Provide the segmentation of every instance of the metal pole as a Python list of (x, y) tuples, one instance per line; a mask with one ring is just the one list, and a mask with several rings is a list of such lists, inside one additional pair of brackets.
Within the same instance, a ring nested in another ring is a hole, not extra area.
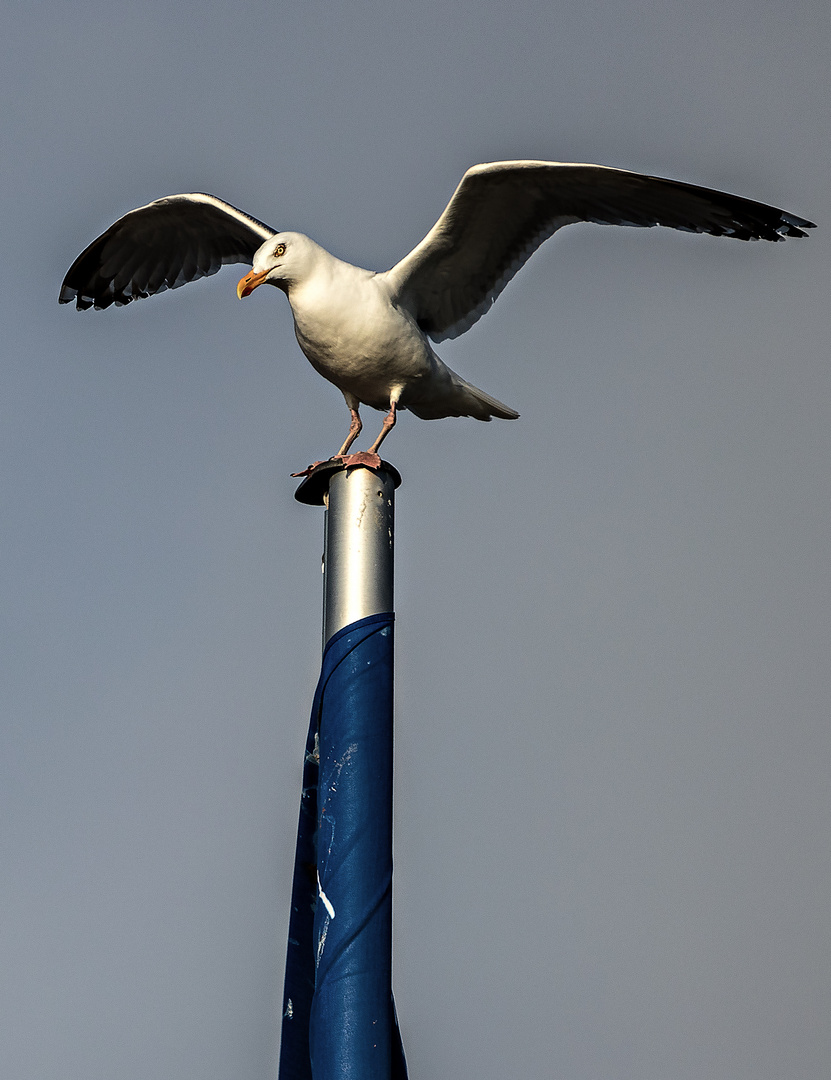
[(363, 466), (345, 467), (341, 462), (324, 462), (297, 489), (295, 499), (308, 505), (324, 505), (326, 509), (324, 531), (324, 583), (323, 646), (340, 629), (361, 618), (393, 610), (394, 492), (401, 482), (400, 474), (392, 465), (383, 461), (380, 473)]
[(324, 561), (324, 657), (313, 708), (306, 753), (286, 970), (280, 1080), (406, 1080), (406, 1068), (391, 990), (392, 936), (393, 584), (393, 535), (394, 491), (401, 481), (396, 469), (384, 462), (378, 472), (365, 466), (326, 462), (317, 467), (299, 486), (295, 497), (306, 504), (326, 506)]
[(336, 472), (330, 479), (325, 523), (323, 641), (324, 646), (337, 631), (361, 618), (393, 610), (394, 477), (387, 469), (378, 474), (364, 466)]

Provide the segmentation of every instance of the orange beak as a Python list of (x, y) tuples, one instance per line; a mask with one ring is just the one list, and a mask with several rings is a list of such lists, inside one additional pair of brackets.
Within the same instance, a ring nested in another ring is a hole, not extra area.
[(253, 270), (239, 281), (237, 288), (237, 294), (239, 299), (246, 297), (258, 286), (265, 280), (268, 272), (257, 273)]

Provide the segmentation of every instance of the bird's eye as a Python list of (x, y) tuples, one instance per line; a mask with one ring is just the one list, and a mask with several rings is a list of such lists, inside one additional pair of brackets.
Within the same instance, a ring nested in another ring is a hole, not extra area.
[(280, 256), (284, 255), (286, 250), (286, 246), (283, 242), (277, 245), (275, 251), (275, 255)]

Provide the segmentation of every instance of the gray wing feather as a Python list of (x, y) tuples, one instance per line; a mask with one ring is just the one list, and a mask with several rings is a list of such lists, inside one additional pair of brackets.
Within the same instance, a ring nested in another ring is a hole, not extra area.
[(781, 241), (787, 237), (802, 237), (814, 223), (775, 208), (734, 195), (679, 182), (596, 165), (511, 160), (474, 166), (466, 173), (442, 215), (421, 243), (385, 275), (394, 299), (412, 313), (422, 330), (436, 342), (461, 335), (487, 311), (507, 283), (540, 245), (562, 226), (580, 221), (640, 227), (661, 225), (684, 231), (723, 235), (745, 240)]

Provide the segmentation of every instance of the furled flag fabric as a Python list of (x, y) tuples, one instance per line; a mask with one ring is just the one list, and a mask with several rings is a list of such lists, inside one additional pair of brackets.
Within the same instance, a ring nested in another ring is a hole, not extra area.
[(367, 1077), (406, 1080), (406, 1066), (394, 1007), (391, 984), (392, 869), (392, 803), (393, 613), (367, 617), (342, 629), (327, 642), (314, 701), (306, 752), (294, 876), (284, 995), (279, 1080), (363, 1080)]

